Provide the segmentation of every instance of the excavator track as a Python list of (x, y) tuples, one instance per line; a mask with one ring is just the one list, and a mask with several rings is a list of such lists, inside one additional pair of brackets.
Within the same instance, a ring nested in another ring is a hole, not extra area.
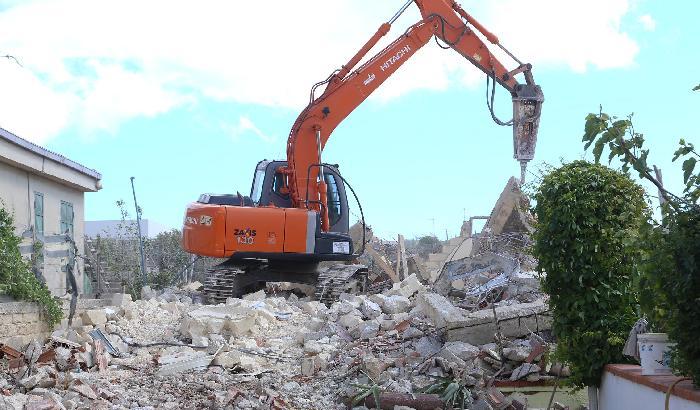
[(224, 263), (210, 268), (204, 286), (204, 295), (208, 303), (213, 304), (225, 303), (227, 298), (240, 297), (244, 294), (255, 291), (263, 287), (266, 282), (286, 282), (297, 283), (316, 286), (315, 298), (325, 304), (329, 305), (337, 301), (341, 293), (364, 293), (368, 290), (367, 281), (367, 267), (363, 265), (355, 265), (335, 264), (322, 268), (315, 272), (291, 274), (262, 264), (243, 267)]
[(236, 288), (236, 276), (245, 272), (244, 270), (237, 268), (220, 268), (214, 267), (207, 270), (207, 278), (204, 283), (203, 294), (208, 304), (216, 304), (225, 303), (227, 298), (233, 297), (237, 295)]
[(329, 306), (340, 298), (341, 293), (364, 293), (367, 288), (367, 278), (368, 270), (366, 266), (362, 265), (354, 265), (334, 264), (319, 272), (316, 287), (315, 295), (317, 300)]

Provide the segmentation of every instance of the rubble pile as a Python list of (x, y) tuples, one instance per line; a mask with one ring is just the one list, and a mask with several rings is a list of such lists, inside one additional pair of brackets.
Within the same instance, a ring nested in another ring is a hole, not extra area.
[(145, 299), (134, 301), (127, 295), (115, 295), (112, 307), (88, 311), (74, 319), (71, 327), (58, 330), (46, 341), (36, 341), (26, 346), (0, 346), (1, 365), (6, 366), (0, 379), (0, 409), (173, 408), (279, 408), (322, 409), (346, 408), (349, 402), (374, 388), (387, 403), (405, 403), (415, 409), (439, 399), (439, 394), (421, 394), (437, 382), (451, 379), (470, 392), (469, 400), (485, 409), (523, 408), (522, 403), (512, 402), (493, 387), (496, 380), (547, 380), (566, 375), (567, 369), (550, 361), (546, 304), (540, 300), (530, 304), (508, 299), (474, 312), (454, 305), (444, 296), (434, 292), (413, 274), (382, 293), (368, 296), (345, 294), (331, 306), (292, 294), (285, 298), (258, 292), (217, 305), (203, 305), (169, 291), (159, 294), (144, 292)]

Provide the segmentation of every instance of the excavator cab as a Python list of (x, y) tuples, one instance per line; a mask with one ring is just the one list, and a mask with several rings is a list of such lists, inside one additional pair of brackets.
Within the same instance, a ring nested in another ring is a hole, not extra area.
[(328, 261), (346, 261), (355, 258), (352, 240), (349, 235), (349, 210), (345, 187), (336, 166), (328, 166), (323, 178), (328, 186), (327, 198), (330, 229), (327, 233), (321, 230), (319, 213), (313, 210), (292, 207), (291, 200), (287, 187), (287, 176), (280, 170), (287, 165), (286, 161), (274, 161), (262, 160), (256, 167), (249, 197), (238, 194), (202, 194), (198, 201), (188, 206), (183, 231), (183, 247), (188, 252), (206, 256), (248, 262), (252, 260), (313, 262)]
[[(257, 206), (273, 206), (283, 208), (289, 208), (293, 207), (288, 188), (287, 176), (279, 170), (287, 166), (287, 161), (273, 161), (264, 160), (257, 163), (250, 194), (251, 202)], [(327, 196), (328, 212), (330, 224), (329, 232), (340, 233), (348, 233), (350, 218), (345, 186), (338, 170), (338, 165), (324, 167), (324, 180), (328, 187)]]

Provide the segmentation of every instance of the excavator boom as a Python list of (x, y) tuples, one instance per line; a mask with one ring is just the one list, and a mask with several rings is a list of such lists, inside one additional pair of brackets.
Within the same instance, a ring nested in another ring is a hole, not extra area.
[[(314, 209), (322, 214), (322, 229), (327, 230), (328, 226), (325, 198), (326, 194), (323, 178), (322, 151), (335, 128), (354, 110), (430, 40), (435, 37), (454, 50), (511, 93), (514, 105), (514, 121), (501, 125), (512, 125), (514, 130), (514, 157), (522, 163), (524, 176), (524, 165), (533, 158), (543, 95), (539, 86), (535, 85), (530, 64), (523, 64), (502, 46), (497, 37), (488, 31), (455, 2), (447, 0), (411, 0), (388, 22), (383, 24), (367, 42), (342, 68), (314, 87), (310, 103), (300, 114), (291, 130), (287, 145), (288, 168), (283, 171), (289, 176), (289, 186), (293, 205), (300, 208)], [(390, 30), (392, 24), (411, 3), (415, 3), (424, 17), (393, 42), (354, 71), (352, 71), (367, 54)], [(520, 65), (509, 71), (481, 39), (477, 32), (481, 33), (489, 42), (501, 48)], [(313, 98), (313, 92), (319, 85), (326, 85), (324, 92), (317, 98)], [(523, 85), (516, 81), (515, 75), (523, 72), (526, 81)]]

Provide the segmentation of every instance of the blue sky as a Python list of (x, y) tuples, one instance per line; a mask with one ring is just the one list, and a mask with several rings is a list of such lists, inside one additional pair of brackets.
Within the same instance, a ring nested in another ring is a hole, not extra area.
[[(172, 227), (180, 226), (186, 205), (204, 192), (249, 192), (254, 167), (258, 160), (284, 158), (288, 130), (307, 99), (310, 85), (344, 63), (403, 1), (309, 1), (309, 10), (283, 2), (272, 2), (277, 12), (223, 2), (197, 2), (202, 6), (170, 10), (155, 26), (152, 19), (167, 5), (156, 1), (133, 16), (131, 1), (112, 11), (83, 1), (0, 2), (0, 54), (16, 54), (25, 68), (0, 60), (0, 85), (6, 92), (0, 104), (0, 126), (103, 173), (103, 190), (86, 196), (86, 219), (117, 219), (116, 199), (131, 199), (129, 177), (134, 176), (144, 217)], [(681, 186), (680, 166), (669, 161), (680, 137), (700, 144), (697, 119), (700, 93), (689, 91), (700, 82), (698, 43), (700, 2), (682, 1), (622, 0), (577, 2), (538, 0), (525, 9), (517, 0), (463, 1), (463, 5), (523, 60), (533, 62), (535, 77), (546, 95), (536, 156), (529, 169), (535, 173), (538, 165), (592, 157), (584, 153), (581, 138), (585, 115), (602, 105), (607, 112), (623, 115), (634, 112), (636, 128), (646, 135), (651, 161), (663, 168), (666, 185), (677, 192)], [(464, 216), (488, 214), (509, 177), (519, 175), (519, 165), (512, 158), (512, 130), (493, 123), (485, 105), (485, 78), (463, 61), (431, 43), (375, 96), (357, 109), (333, 134), (323, 156), (327, 162), (337, 163), (360, 197), (368, 221), (382, 237), (457, 234)], [(58, 10), (81, 10), (75, 22), (52, 23), (51, 14)], [(505, 119), (512, 109), (507, 93), (496, 95), (496, 112)], [(411, 9), (387, 37), (394, 38), (419, 17)], [(254, 24), (242, 16), (261, 16), (273, 33)], [(531, 30), (516, 25), (523, 13), (531, 13)], [(125, 27), (110, 23), (121, 15), (132, 16)], [(316, 22), (313, 27), (298, 22), (301, 15)], [(48, 26), (42, 34), (22, 28)]]

